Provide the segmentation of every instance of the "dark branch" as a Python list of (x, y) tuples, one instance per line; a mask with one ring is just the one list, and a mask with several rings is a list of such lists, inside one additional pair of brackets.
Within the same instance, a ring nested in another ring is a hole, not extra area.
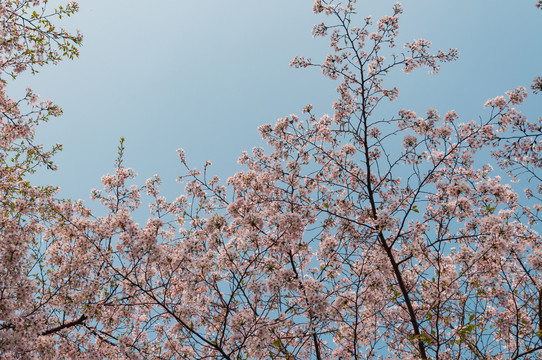
[(64, 323), (63, 324), (45, 331), (40, 334), (43, 336), (50, 335), (60, 331), (64, 329), (83, 324), (84, 322), (87, 318), (87, 316), (83, 314), (81, 317), (76, 320)]

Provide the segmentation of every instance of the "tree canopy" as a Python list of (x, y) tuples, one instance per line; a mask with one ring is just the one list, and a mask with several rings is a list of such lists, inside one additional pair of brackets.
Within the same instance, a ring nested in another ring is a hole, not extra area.
[[(430, 40), (420, 39), (400, 46), (396, 43), (402, 7), (396, 3), (388, 15), (374, 21), (356, 9), (356, 1), (315, 0), (312, 11), (326, 15), (326, 21), (315, 26), (313, 36), (329, 37), (332, 52), (320, 63), (297, 55), (290, 64), (296, 68), (316, 67), (337, 83), (338, 96), (329, 115), (317, 116), (308, 104), (299, 115), (291, 115), (259, 128), (267, 146), (243, 153), (238, 161), (246, 168), (224, 181), (212, 176), (208, 161), (200, 170), (189, 167), (183, 149), (177, 151), (187, 174), (180, 177), (186, 191), (174, 200), (161, 196), (158, 175), (139, 186), (133, 170), (123, 165), (124, 138), (119, 145), (115, 172), (102, 178), (103, 190), (92, 190), (92, 198), (102, 205), (103, 212), (92, 211), (83, 203), (58, 198), (56, 188), (33, 186), (27, 179), (38, 167), (55, 168), (52, 157), (60, 145), (48, 150), (34, 141), (35, 126), (62, 111), (50, 101), (42, 101), (30, 88), (22, 100), (12, 100), (5, 91), (7, 81), (22, 72), (75, 56), (83, 37), (55, 27), (52, 19), (74, 14), (79, 7), (74, 3), (48, 11), (46, 0), (19, 0), (0, 3), (1, 128), (0, 157), (0, 358), (176, 359), (471, 359), (532, 359), (542, 357), (542, 244), (539, 232), (542, 188), (542, 118), (530, 120), (518, 110), (528, 97), (542, 93), (542, 77), (536, 77), (530, 85), (511, 90), (484, 103), (488, 115), (476, 121), (462, 121), (454, 109), (441, 114), (433, 108), (421, 116), (408, 108), (381, 118), (385, 105), (399, 97), (399, 90), (384, 80), (393, 71), (411, 72), (423, 67), (436, 74), (443, 63), (457, 60), (458, 50), (432, 50)], [(143, 204), (151, 207), (146, 224), (139, 224), (135, 213)]]

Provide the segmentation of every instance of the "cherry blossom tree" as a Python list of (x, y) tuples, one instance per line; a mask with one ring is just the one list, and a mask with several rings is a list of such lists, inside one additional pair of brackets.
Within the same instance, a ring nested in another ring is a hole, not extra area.
[[(317, 116), (308, 104), (301, 116), (291, 115), (259, 129), (268, 146), (244, 153), (238, 161), (247, 168), (223, 182), (209, 174), (209, 162), (200, 170), (190, 169), (181, 148), (178, 155), (189, 173), (179, 179), (185, 183), (185, 194), (169, 201), (160, 194), (160, 179), (157, 175), (142, 186), (132, 185), (136, 173), (123, 165), (124, 139), (120, 143), (115, 173), (102, 177), (103, 190), (92, 190), (92, 198), (104, 205), (104, 215), (93, 214), (80, 203), (56, 201), (53, 189), (32, 187), (20, 178), (50, 155), (29, 145), (23, 148), (9, 147), (3, 152), (30, 156), (29, 161), (12, 160), (25, 170), (17, 170), (5, 160), (1, 170), (7, 173), (3, 200), (2, 271), (0, 354), (7, 357), (48, 358), (63, 356), (76, 358), (223, 359), (364, 359), (377, 358), (426, 359), (534, 359), (542, 356), (542, 247), (539, 229), (542, 191), (540, 168), (542, 117), (530, 122), (518, 109), (527, 97), (527, 88), (517, 88), (486, 102), (487, 114), (478, 121), (462, 122), (453, 109), (441, 115), (432, 108), (421, 116), (406, 108), (383, 119), (374, 115), (399, 96), (399, 89), (387, 86), (386, 75), (393, 71), (411, 72), (423, 67), (436, 74), (441, 64), (458, 58), (456, 49), (432, 52), (429, 40), (419, 39), (400, 47), (396, 43), (401, 6), (397, 3), (390, 14), (376, 21), (357, 17), (354, 1), (315, 0), (312, 11), (326, 15), (327, 21), (314, 27), (314, 36), (329, 36), (332, 52), (322, 63), (298, 56), (290, 64), (295, 67), (316, 67), (339, 84), (332, 115)], [(136, 214), (142, 203), (150, 204), (150, 217), (140, 226)], [(490, 151), (494, 164), (479, 165), (478, 157)], [(530, 91), (540, 93), (541, 79), (536, 77)], [(522, 194), (518, 185), (528, 186)]]
[(69, 319), (67, 310), (57, 306), (56, 291), (63, 287), (63, 283), (52, 284), (48, 279), (49, 270), (45, 264), (49, 234), (57, 225), (57, 217), (64, 212), (65, 205), (54, 197), (57, 191), (54, 187), (40, 187), (31, 185), (27, 178), (40, 167), (54, 168), (51, 158), (60, 148), (60, 144), (48, 150), (34, 142), (34, 133), (36, 125), (62, 113), (61, 109), (50, 101), (42, 101), (31, 89), (27, 89), (25, 97), (16, 101), (6, 94), (7, 80), (15, 78), (26, 69), (36, 74), (39, 67), (49, 63), (57, 64), (63, 57), (72, 58), (78, 56), (77, 47), (83, 38), (78, 34), (68, 32), (55, 26), (53, 19), (71, 15), (79, 9), (74, 2), (50, 11), (46, 7), (47, 1), (23, 1), (17, 0), (0, 2), (0, 164), (0, 355), (1, 359), (40, 357), (41, 352), (54, 350), (61, 339), (51, 336), (84, 320), (84, 314), (78, 319)]

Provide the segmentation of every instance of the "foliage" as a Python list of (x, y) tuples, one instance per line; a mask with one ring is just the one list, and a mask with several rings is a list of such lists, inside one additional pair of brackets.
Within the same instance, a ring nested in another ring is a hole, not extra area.
[[(332, 115), (316, 116), (308, 105), (301, 116), (291, 115), (259, 129), (269, 148), (257, 148), (238, 159), (247, 168), (223, 182), (207, 175), (209, 163), (201, 170), (189, 170), (183, 150), (178, 153), (187, 170), (185, 194), (170, 202), (159, 194), (160, 177), (150, 178), (142, 188), (129, 184), (136, 174), (122, 164), (124, 140), (120, 142), (116, 173), (102, 177), (103, 190), (93, 190), (92, 196), (106, 208), (106, 215), (97, 218), (81, 204), (55, 200), (53, 189), (34, 188), (21, 179), (27, 169), (50, 157), (32, 147), (12, 147), (14, 140), (6, 137), (3, 154), (16, 154), (12, 163), (3, 162), (2, 239), (0, 354), (7, 357), (52, 358), (62, 356), (84, 358), (220, 359), (393, 358), (409, 359), (508, 358), (539, 358), (542, 351), (542, 247), (539, 233), (541, 184), (540, 166), (542, 118), (531, 122), (517, 109), (528, 95), (524, 87), (487, 101), (488, 117), (463, 124), (454, 110), (441, 116), (432, 108), (422, 117), (406, 109), (383, 120), (374, 116), (375, 110), (398, 97), (399, 89), (384, 86), (387, 73), (400, 69), (408, 73), (424, 66), (437, 73), (441, 63), (456, 60), (457, 50), (430, 52), (431, 42), (422, 39), (405, 44), (402, 52), (395, 46), (401, 5), (377, 21), (357, 18), (353, 2), (315, 1), (313, 11), (327, 15), (327, 21), (314, 27), (314, 36), (329, 36), (333, 52), (320, 64), (299, 56), (291, 62), (294, 67), (319, 67), (325, 76), (340, 81)], [(139, 225), (133, 217), (146, 195), (152, 208), (146, 225)], [(497, 170), (474, 161), (484, 150), (490, 150)], [(516, 181), (528, 182), (527, 201), (513, 189)], [(30, 132), (18, 137), (9, 129), (12, 139), (31, 139)], [(531, 90), (539, 93), (540, 78), (535, 79)], [(17, 160), (25, 153), (29, 162)]]
[(59, 144), (48, 151), (33, 142), (35, 126), (51, 117), (61, 115), (61, 109), (50, 101), (42, 101), (31, 89), (27, 89), (25, 97), (15, 101), (6, 94), (6, 77), (13, 78), (26, 69), (36, 72), (36, 68), (48, 63), (56, 63), (63, 57), (72, 58), (78, 54), (76, 47), (81, 43), (82, 37), (56, 28), (50, 21), (51, 17), (69, 16), (77, 10), (77, 5), (72, 3), (52, 11), (47, 10), (45, 1), (1, 1), (0, 6), (0, 27), (1, 31), (0, 52), (0, 207), (0, 358), (27, 358), (38, 355), (45, 348), (54, 348), (57, 343), (54, 337), (44, 335), (56, 333), (67, 316), (65, 309), (57, 307), (57, 291), (64, 285), (51, 283), (45, 261), (49, 244), (48, 240), (58, 224), (58, 216), (63, 213), (64, 204), (55, 198), (56, 189), (52, 187), (37, 187), (30, 184), (26, 178), (42, 165), (54, 168), (51, 158), (60, 148)]

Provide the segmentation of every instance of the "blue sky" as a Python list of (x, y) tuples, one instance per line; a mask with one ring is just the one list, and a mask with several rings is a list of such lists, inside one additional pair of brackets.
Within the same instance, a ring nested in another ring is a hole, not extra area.
[[(241, 152), (262, 144), (256, 128), (263, 123), (274, 123), (278, 117), (300, 112), (305, 105), (312, 102), (318, 114), (330, 113), (336, 85), (314, 68), (298, 70), (289, 68), (289, 62), (296, 54), (321, 60), (329, 49), (326, 38), (312, 39), (312, 26), (323, 20), (311, 12), (312, 0), (272, 0), (199, 1), (169, 0), (154, 2), (135, 0), (80, 0), (81, 11), (62, 25), (70, 29), (79, 28), (84, 35), (80, 58), (42, 69), (38, 76), (22, 75), (12, 87), (14, 93), (29, 85), (44, 98), (50, 98), (64, 109), (64, 115), (38, 128), (37, 141), (48, 144), (63, 143), (64, 151), (55, 158), (60, 170), (55, 173), (44, 171), (36, 176), (36, 182), (60, 185), (63, 197), (87, 199), (91, 188), (99, 188), (101, 175), (112, 171), (119, 138), (126, 137), (126, 166), (134, 168), (140, 176), (139, 183), (156, 173), (164, 179), (164, 188), (169, 196), (177, 196), (181, 188), (173, 180), (184, 173), (175, 151), (179, 147), (185, 148), (189, 163), (196, 167), (211, 159), (216, 172), (224, 179), (240, 168), (235, 162)], [(432, 41), (435, 49), (457, 47), (460, 53), (460, 61), (443, 65), (441, 73), (431, 77), (424, 69), (409, 75), (399, 72), (390, 75), (390, 82), (399, 85), (400, 99), (384, 105), (381, 111), (391, 117), (402, 107), (422, 113), (428, 108), (437, 108), (441, 113), (456, 109), (464, 122), (485, 115), (482, 106), (487, 99), (519, 85), (529, 86), (533, 77), (542, 75), (542, 11), (535, 9), (535, 0), (458, 0), (454, 1), (413, 0), (402, 2), (405, 11), (400, 21), (400, 43), (422, 37)], [(358, 1), (359, 20), (370, 14), (376, 18), (389, 12), (395, 1)], [(542, 100), (532, 97), (523, 110), (530, 116), (541, 116)]]

